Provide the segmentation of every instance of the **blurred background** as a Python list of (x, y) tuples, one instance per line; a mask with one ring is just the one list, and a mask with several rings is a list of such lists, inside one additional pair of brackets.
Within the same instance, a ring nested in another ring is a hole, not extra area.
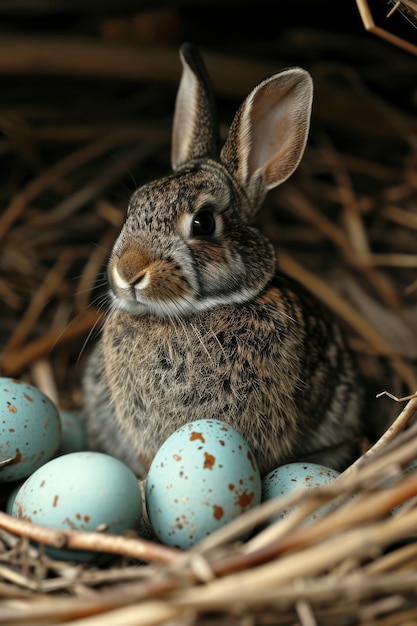
[(417, 58), (410, 49), (417, 44), (414, 16), (404, 3), (388, 18), (394, 3), (373, 0), (368, 6), (378, 26), (412, 47), (408, 50), (366, 31), (355, 0), (274, 2), (263, 0), (178, 0), (145, 2), (138, 0), (1, 0), (0, 11), (0, 373), (24, 378), (45, 388), (66, 409), (80, 404), (80, 381), (85, 361), (97, 338), (105, 302), (104, 261), (121, 226), (130, 195), (140, 184), (169, 172), (171, 123), (180, 71), (178, 48), (186, 40), (201, 47), (216, 91), (223, 136), (239, 104), (259, 80), (288, 66), (299, 65), (311, 72), (316, 88), (309, 145), (299, 170), (285, 184), (269, 195), (258, 221), (280, 250), (282, 268), (307, 285), (342, 319), (369, 385), (369, 398), (384, 390), (400, 396), (417, 390), (417, 152)]

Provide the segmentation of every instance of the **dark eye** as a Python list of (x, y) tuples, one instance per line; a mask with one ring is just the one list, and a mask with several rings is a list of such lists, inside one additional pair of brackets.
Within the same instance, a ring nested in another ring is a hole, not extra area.
[(209, 236), (215, 233), (216, 227), (216, 223), (214, 215), (211, 209), (203, 209), (197, 213), (193, 219), (192, 224), (192, 236)]

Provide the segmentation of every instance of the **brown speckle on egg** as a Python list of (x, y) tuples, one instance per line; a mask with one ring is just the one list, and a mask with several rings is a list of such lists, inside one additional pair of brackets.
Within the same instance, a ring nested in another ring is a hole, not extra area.
[(180, 455), (176, 454), (174, 454), (173, 457), (175, 461), (181, 461), (182, 459), (182, 457)]
[(175, 521), (176, 522), (174, 528), (179, 529), (177, 530), (182, 530), (184, 527), (185, 526), (189, 525), (189, 521), (186, 515), (185, 514), (181, 514), (183, 515), (178, 516)]
[(25, 510), (23, 506), (16, 500), (15, 499), (14, 506), (17, 512), (17, 517), (21, 519), (22, 517), (23, 519), (24, 515)]
[(250, 450), (248, 450), (247, 455), (247, 457), (254, 471), (256, 471), (256, 465), (252, 454)]
[(242, 513), (249, 507), (253, 504), (255, 496), (254, 492), (247, 493), (249, 492), (245, 491), (244, 491), (237, 495), (236, 501), (236, 505), (238, 506)]
[(201, 432), (197, 432), (194, 431), (191, 433), (190, 440), (191, 441), (199, 440), (203, 443), (205, 443), (205, 441), (204, 437)]
[(59, 495), (55, 495), (53, 499), (53, 502), (52, 506), (55, 507), (57, 506), (59, 499)]
[(224, 510), (221, 506), (213, 505), (213, 515), (216, 520), (221, 520), (224, 515)]
[(204, 456), (205, 458), (203, 467), (205, 468), (203, 469), (208, 469), (212, 470), (215, 464), (215, 457), (212, 455), (206, 452), (205, 451)]
[(70, 529), (75, 530), (77, 529), (77, 526), (74, 524), (70, 518), (66, 517), (64, 521), (70, 528)]
[(22, 454), (19, 448), (16, 448), (16, 452), (14, 457), (11, 461), (12, 464), (17, 464), (21, 462), (22, 458)]

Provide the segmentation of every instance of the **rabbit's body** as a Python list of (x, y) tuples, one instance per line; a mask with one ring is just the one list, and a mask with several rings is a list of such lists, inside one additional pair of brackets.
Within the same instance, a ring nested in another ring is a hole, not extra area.
[(108, 264), (113, 306), (105, 322), (102, 337), (90, 361), (85, 376), (85, 412), (91, 445), (125, 460), (136, 472), (145, 474), (153, 457), (166, 438), (184, 423), (201, 418), (219, 418), (234, 426), (247, 440), (256, 455), (262, 474), (291, 459), (321, 451), (319, 462), (338, 468), (347, 464), (358, 450), (354, 440), (360, 430), (361, 392), (353, 360), (338, 324), (303, 288), (278, 273), (274, 249), (266, 236), (249, 224), (267, 190), (283, 181), (295, 169), (305, 146), (311, 102), (311, 81), (303, 70), (289, 70), (259, 85), (240, 108), (219, 159), (218, 138), (206, 76), (193, 49), (183, 50), (184, 71), (176, 108), (173, 157), (174, 174), (137, 190)]

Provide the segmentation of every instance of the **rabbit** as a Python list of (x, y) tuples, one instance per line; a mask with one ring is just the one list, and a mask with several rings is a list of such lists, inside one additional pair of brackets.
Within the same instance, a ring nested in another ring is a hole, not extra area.
[(173, 172), (136, 190), (129, 204), (126, 217), (107, 262), (110, 304), (100, 337), (84, 372), (84, 412), (91, 447), (118, 457), (144, 478), (158, 449), (177, 428), (196, 419), (219, 418), (239, 431), (255, 454), (262, 476), (286, 462), (308, 458), (337, 469), (345, 468), (358, 454), (363, 394), (357, 367), (338, 322), (301, 286), (280, 272), (276, 251), (266, 235), (251, 224), (268, 191), (285, 181), (296, 169), (304, 151), (309, 129), (313, 89), (311, 76), (301, 68), (286, 69), (258, 84), (244, 101), (235, 116), (222, 150), (211, 82), (197, 48), (185, 43), (181, 48), (182, 73), (175, 106), (171, 159)]

